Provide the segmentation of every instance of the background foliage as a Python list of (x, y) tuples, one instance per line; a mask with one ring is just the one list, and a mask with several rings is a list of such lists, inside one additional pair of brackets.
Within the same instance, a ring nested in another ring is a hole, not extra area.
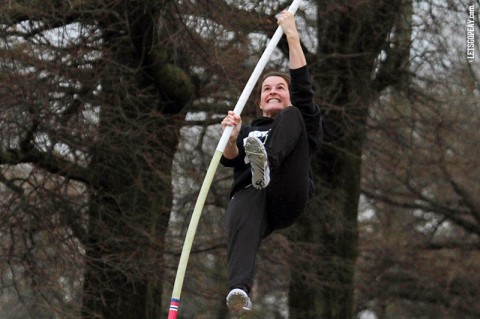
[[(290, 4), (285, 1), (199, 1), (121, 0), (43, 1), (23, 0), (0, 2), (0, 282), (0, 318), (165, 318), (180, 250), (200, 184), (220, 135), (219, 120), (234, 104), (276, 26), (275, 14)], [(325, 144), (314, 162), (317, 194), (305, 215), (294, 227), (270, 236), (261, 248), (255, 285), (253, 318), (477, 318), (480, 314), (478, 284), (480, 219), (479, 182), (480, 135), (478, 46), (473, 64), (466, 59), (466, 21), (474, 5), (476, 31), (479, 27), (478, 1), (323, 1), (304, 1), (296, 17), (316, 91), (316, 99), (324, 113)], [(179, 318), (230, 318), (223, 303), (227, 292), (223, 216), (232, 175), (230, 171), (220, 168), (204, 209), (187, 274)], [(287, 71), (286, 44), (281, 42), (268, 68)], [(242, 116), (246, 122), (255, 115), (255, 95)]]

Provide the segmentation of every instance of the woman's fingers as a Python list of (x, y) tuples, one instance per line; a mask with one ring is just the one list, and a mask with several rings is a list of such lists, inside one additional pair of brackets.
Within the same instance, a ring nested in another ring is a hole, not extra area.
[(223, 128), (225, 128), (225, 126), (235, 126), (241, 123), (241, 119), (240, 116), (236, 115), (235, 114), (233, 111), (229, 111), (227, 115), (222, 121), (221, 123)]

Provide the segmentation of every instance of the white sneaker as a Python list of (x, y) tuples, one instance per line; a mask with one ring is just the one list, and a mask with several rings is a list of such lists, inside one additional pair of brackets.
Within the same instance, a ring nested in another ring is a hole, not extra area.
[(235, 315), (240, 316), (247, 312), (252, 310), (252, 303), (250, 299), (245, 291), (241, 289), (234, 289), (229, 292), (226, 298), (226, 304), (230, 311)]
[(251, 165), (252, 177), (252, 185), (257, 189), (262, 189), (267, 187), (270, 181), (270, 172), (269, 168), (268, 157), (264, 146), (260, 139), (254, 136), (250, 136), (246, 138), (244, 146), (246, 154)]

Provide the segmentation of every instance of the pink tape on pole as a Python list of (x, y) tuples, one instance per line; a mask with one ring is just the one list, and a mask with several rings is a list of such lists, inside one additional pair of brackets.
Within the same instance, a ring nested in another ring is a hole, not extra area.
[(169, 312), (168, 317), (168, 319), (176, 319), (177, 317), (179, 305), (180, 300), (175, 298), (172, 298), (171, 300)]

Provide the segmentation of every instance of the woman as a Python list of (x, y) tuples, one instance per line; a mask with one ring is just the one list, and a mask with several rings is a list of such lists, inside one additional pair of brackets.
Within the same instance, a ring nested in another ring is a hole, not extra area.
[(249, 295), (253, 282), (255, 259), (261, 241), (273, 231), (284, 228), (292, 224), (304, 210), (308, 200), (313, 194), (313, 186), (310, 161), (321, 142), (321, 120), (320, 109), (313, 101), (313, 91), (305, 57), (301, 45), (293, 14), (285, 10), (279, 16), (278, 23), (282, 28), (288, 42), (290, 75), (276, 72), (265, 75), (261, 81), (259, 107), (262, 115), (252, 121), (251, 125), (242, 125), (241, 117), (230, 111), (221, 123), (224, 130), (227, 125), (234, 127), (220, 163), (225, 166), (234, 168), (234, 181), (232, 185), (231, 198), (226, 211), (225, 221), (228, 243), (228, 271), (230, 292), (227, 296), (227, 307), (238, 316), (253, 308)]

